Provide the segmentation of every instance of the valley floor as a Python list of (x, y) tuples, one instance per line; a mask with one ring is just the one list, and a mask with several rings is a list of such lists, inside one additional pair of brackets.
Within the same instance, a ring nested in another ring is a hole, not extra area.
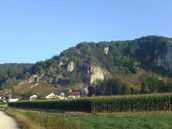
[(25, 110), (10, 108), (6, 108), (2, 110), (4, 110), (18, 121), (24, 129), (171, 129), (172, 127), (172, 122), (171, 124), (172, 116), (172, 111), (166, 111), (146, 112), (133, 112), (123, 113), (125, 112), (117, 113), (95, 113), (67, 112), (63, 112), (37, 111)]

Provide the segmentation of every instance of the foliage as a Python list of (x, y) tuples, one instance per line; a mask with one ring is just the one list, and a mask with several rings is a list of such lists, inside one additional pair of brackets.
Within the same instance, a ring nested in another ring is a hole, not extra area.
[(172, 87), (171, 82), (167, 82), (159, 77), (154, 75), (155, 76), (151, 76), (145, 77), (142, 81), (141, 92), (144, 93), (160, 92), (172, 92)]
[(30, 69), (32, 65), (33, 64), (0, 64), (0, 88), (1, 86), (5, 87), (12, 86), (17, 84), (18, 80), (28, 77), (28, 71), (30, 71)]
[(97, 96), (102, 95), (120, 95), (129, 94), (129, 90), (127, 84), (123, 83), (121, 80), (117, 79), (107, 79), (103, 81), (99, 81), (97, 85), (96, 84), (96, 88), (95, 92), (97, 93), (95, 93)]
[(24, 101), (13, 103), (9, 103), (7, 104), (11, 107), (14, 107), (27, 108), (31, 108), (48, 109), (53, 109), (62, 110), (79, 111), (86, 111), (90, 112), (91, 110), (91, 103), (89, 99), (77, 99), (75, 100), (55, 100), (47, 101), (43, 100), (35, 101)]
[(132, 73), (136, 73), (137, 71), (140, 67), (140, 62), (133, 58), (128, 55), (126, 56), (119, 56), (115, 58), (115, 65), (117, 66), (121, 66), (129, 69), (127, 70), (130, 71)]
[(24, 94), (21, 94), (21, 99), (23, 100), (27, 100), (31, 97), (30, 96), (34, 95), (34, 93), (30, 91)]

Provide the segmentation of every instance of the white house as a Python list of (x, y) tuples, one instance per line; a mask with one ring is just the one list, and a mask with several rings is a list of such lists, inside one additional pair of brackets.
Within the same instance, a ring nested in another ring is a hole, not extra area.
[(61, 92), (60, 96), (62, 97), (59, 99), (66, 99), (65, 94), (64, 92)]
[(33, 95), (31, 96), (30, 97), (30, 101), (35, 100), (39, 97), (37, 95)]
[(58, 97), (53, 91), (52, 93), (51, 93), (44, 98), (48, 99), (54, 99)]
[(7, 98), (4, 96), (0, 96), (0, 100), (3, 100)]
[(52, 93), (46, 96), (45, 99), (64, 99), (64, 95), (63, 94), (59, 95), (56, 95), (53, 91)]
[(19, 101), (19, 98), (14, 98), (16, 99), (12, 98), (14, 99), (10, 98), (12, 99), (8, 99), (8, 102), (15, 102)]
[(2, 102), (6, 102), (7, 98), (8, 97), (2, 96), (0, 96), (0, 101)]

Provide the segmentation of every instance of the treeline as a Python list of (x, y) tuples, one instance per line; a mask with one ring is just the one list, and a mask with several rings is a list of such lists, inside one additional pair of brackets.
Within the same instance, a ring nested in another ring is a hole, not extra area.
[(22, 101), (20, 102), (8, 103), (9, 108), (10, 107), (21, 108), (42, 109), (46, 110), (47, 109), (60, 110), (65, 111), (63, 110), (71, 111), (75, 111), (94, 112), (116, 112), (145, 111), (151, 111), (168, 110), (172, 110), (172, 94), (159, 94), (155, 95), (142, 95), (128, 96), (124, 96), (98, 97), (85, 98), (68, 100), (63, 100), (43, 101)]
[(18, 83), (18, 80), (26, 78), (29, 76), (30, 76), (30, 69), (32, 65), (33, 64), (23, 64), (11, 63), (11, 64), (9, 63), (7, 64), (0, 64), (0, 87), (5, 87), (12, 86)]
[(140, 90), (136, 89), (138, 90), (129, 87), (129, 85), (125, 82), (119, 79), (113, 79), (113, 78), (102, 80), (104, 81), (100, 81), (97, 83), (93, 85), (95, 86), (91, 86), (87, 89), (89, 89), (89, 96), (101, 96), (118, 95), (136, 94), (142, 94), (159, 93), (163, 93), (172, 92), (172, 82), (169, 78), (169, 80), (165, 80), (160, 77), (156, 75), (152, 75), (144, 78), (143, 79), (141, 82), (141, 86)]
[(117, 95), (123, 95), (130, 94), (130, 90), (127, 84), (127, 83), (122, 82), (120, 79), (105, 79), (105, 80), (97, 82), (94, 86), (91, 86), (87, 89), (89, 89), (89, 93), (88, 96), (102, 96)]

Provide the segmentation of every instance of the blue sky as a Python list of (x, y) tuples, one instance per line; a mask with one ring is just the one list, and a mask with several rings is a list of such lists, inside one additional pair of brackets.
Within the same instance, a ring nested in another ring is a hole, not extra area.
[(121, 40), (134, 39), (142, 36), (151, 35), (158, 35), (172, 37), (172, 0), (0, 0), (0, 44), (1, 48), (0, 53), (0, 63), (23, 62), (31, 62), (33, 63), (40, 60), (44, 60), (50, 58), (68, 48), (74, 46), (78, 43), (84, 41), (102, 41)]

